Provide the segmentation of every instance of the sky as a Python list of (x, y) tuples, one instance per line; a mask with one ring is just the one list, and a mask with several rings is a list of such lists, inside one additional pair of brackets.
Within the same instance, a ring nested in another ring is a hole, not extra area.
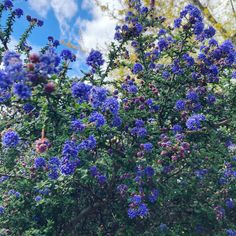
[[(16, 24), (14, 28), (14, 38), (11, 44), (12, 49), (19, 39), (19, 37), (27, 27), (29, 23), (25, 19), (26, 15), (29, 15), (33, 17), (44, 21), (44, 26), (35, 28), (28, 41), (33, 48), (34, 52), (38, 50), (47, 43), (48, 36), (53, 36), (54, 38), (64, 42), (60, 49), (66, 48), (68, 42), (72, 45), (74, 53), (77, 55), (77, 64), (74, 69), (78, 70), (81, 65), (83, 66), (87, 55), (91, 49), (97, 49), (104, 50), (113, 39), (115, 30), (114, 29), (117, 22), (106, 13), (102, 12), (100, 8), (95, 4), (95, 0), (19, 0), (15, 0), (14, 3), (15, 8), (21, 8), (24, 12), (24, 16)], [(102, 5), (108, 5), (110, 9), (119, 10), (121, 7), (118, 0), (102, 0)]]

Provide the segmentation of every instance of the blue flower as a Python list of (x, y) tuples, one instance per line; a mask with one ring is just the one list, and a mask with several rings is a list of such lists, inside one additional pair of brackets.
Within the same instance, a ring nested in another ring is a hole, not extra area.
[(138, 128), (137, 132), (137, 136), (140, 137), (145, 137), (147, 135), (147, 131), (146, 128)]
[(134, 28), (135, 30), (135, 34), (138, 35), (142, 32), (143, 28), (143, 27), (140, 23), (136, 23)]
[(218, 67), (215, 65), (211, 65), (213, 66), (210, 66), (209, 70), (210, 72), (213, 76), (217, 76), (219, 72)]
[(48, 163), (49, 163), (49, 169), (50, 167), (51, 166), (55, 166), (59, 167), (60, 163), (60, 161), (58, 157), (51, 157)]
[(8, 67), (9, 66), (13, 64), (20, 63), (21, 63), (20, 56), (21, 55), (13, 51), (6, 51), (3, 58), (4, 66)]
[(14, 195), (16, 191), (14, 189), (10, 189), (8, 192), (8, 194), (9, 196)]
[(134, 94), (138, 92), (137, 86), (136, 85), (132, 85), (128, 87), (128, 91), (129, 93), (133, 93)]
[(40, 27), (42, 27), (44, 23), (42, 20), (38, 20), (37, 22), (37, 26)]
[(76, 169), (80, 164), (80, 160), (77, 158), (72, 158), (74, 159), (67, 157), (69, 156), (64, 156), (61, 160), (60, 167), (61, 173), (64, 175), (70, 175), (74, 173)]
[(183, 58), (187, 63), (188, 66), (193, 66), (194, 64), (194, 58), (188, 55), (189, 54), (185, 54), (184, 53)]
[(152, 203), (156, 202), (159, 195), (159, 191), (157, 189), (153, 189), (151, 192), (151, 193), (148, 197), (149, 201)]
[(36, 202), (38, 202), (42, 200), (42, 197), (40, 196), (36, 196), (35, 199)]
[(73, 97), (79, 99), (79, 102), (88, 101), (89, 99), (90, 89), (91, 91), (92, 86), (86, 84), (82, 82), (77, 82), (79, 83), (73, 83), (71, 88), (72, 94)]
[(212, 38), (212, 39), (209, 40), (209, 46), (218, 46), (218, 44), (217, 40), (216, 40)]
[(71, 158), (73, 159), (77, 157), (79, 150), (78, 146), (77, 145), (74, 141), (67, 140), (64, 144), (62, 152), (62, 155), (66, 157)]
[(166, 34), (168, 32), (164, 29), (160, 29), (158, 33), (159, 36)]
[(46, 167), (46, 162), (44, 158), (42, 157), (37, 157), (36, 159), (35, 157), (34, 164), (35, 168), (38, 169), (44, 167)]
[(141, 218), (144, 217), (148, 214), (148, 209), (146, 204), (144, 203), (140, 204), (140, 206), (138, 208), (138, 214)]
[(130, 219), (134, 219), (136, 216), (137, 218), (138, 212), (136, 209), (130, 208), (128, 210), (128, 215)]
[(91, 166), (90, 168), (90, 172), (93, 177), (97, 176), (99, 173), (99, 172), (96, 166)]
[(31, 95), (31, 91), (30, 87), (21, 82), (20, 83), (16, 83), (14, 84), (13, 93), (17, 95), (19, 98), (24, 99), (28, 99)]
[(103, 65), (105, 61), (103, 60), (101, 52), (94, 50), (92, 50), (87, 58), (86, 62), (87, 64), (88, 65), (94, 68), (96, 68)]
[(198, 101), (199, 98), (196, 92), (194, 91), (189, 91), (186, 96), (186, 98), (192, 101)]
[(161, 39), (160, 38), (158, 42), (158, 46), (160, 50), (161, 51), (162, 51), (168, 47), (168, 45), (169, 45), (167, 40), (162, 38)]
[(49, 174), (48, 172), (48, 177), (53, 180), (54, 180), (58, 179), (59, 175), (58, 170), (59, 169), (55, 167), (51, 167), (50, 170)]
[(91, 94), (91, 102), (94, 108), (97, 108), (102, 105), (105, 100), (106, 100), (108, 92), (107, 89), (100, 87), (94, 87), (93, 89), (92, 87)]
[(229, 230), (226, 230), (227, 235), (230, 236), (236, 236), (236, 231), (231, 229), (227, 229)]
[(179, 28), (181, 25), (182, 19), (180, 18), (178, 18), (174, 20), (174, 28)]
[(12, 8), (13, 6), (13, 5), (12, 1), (8, 0), (4, 0), (3, 5), (4, 3), (4, 7), (6, 10)]
[(26, 103), (25, 105), (24, 103), (23, 110), (24, 110), (26, 114), (28, 114), (32, 111), (33, 111), (35, 107), (31, 104), (30, 103)]
[(23, 10), (19, 8), (18, 8), (14, 10), (15, 15), (19, 18), (23, 15)]
[(168, 79), (170, 77), (170, 73), (167, 71), (163, 71), (162, 76), (164, 79)]
[(19, 143), (19, 138), (18, 134), (14, 131), (13, 130), (10, 130), (6, 131), (3, 135), (2, 139), (2, 143), (4, 147), (16, 147)]
[[(209, 26), (209, 28), (204, 30), (204, 37), (208, 39), (209, 38), (213, 37), (215, 35), (216, 31), (212, 26)], [(210, 42), (209, 43), (210, 45)]]
[(142, 70), (143, 72), (143, 67), (141, 63), (138, 63), (134, 64), (132, 71), (134, 74), (137, 74), (141, 72)]
[(97, 128), (99, 128), (103, 126), (106, 122), (106, 121), (105, 117), (100, 113), (98, 112), (94, 112), (90, 115), (89, 120), (91, 122), (95, 122)]
[(194, 33), (195, 35), (199, 35), (203, 32), (204, 28), (204, 25), (201, 21), (197, 21), (194, 26)]
[(222, 52), (227, 54), (234, 50), (234, 46), (231, 40), (226, 40), (219, 46), (221, 47), (219, 47)]
[(202, 179), (203, 179), (206, 174), (208, 173), (208, 169), (199, 169), (201, 170), (197, 170), (193, 173), (195, 174), (197, 178)]
[(151, 143), (144, 143), (143, 146), (144, 151), (147, 152), (151, 152), (153, 148), (153, 144)]
[(216, 97), (214, 95), (210, 94), (207, 96), (207, 102), (210, 104), (214, 104), (216, 100)]
[(225, 203), (227, 207), (231, 209), (234, 208), (235, 204), (232, 198), (230, 198), (226, 200)]
[(172, 130), (174, 134), (181, 133), (183, 130), (182, 126), (178, 124), (177, 124), (173, 126), (172, 129)]
[(135, 126), (139, 128), (144, 126), (145, 124), (145, 122), (144, 121), (140, 119), (136, 119), (135, 124)]
[(140, 11), (141, 14), (145, 14), (148, 13), (148, 8), (146, 7), (142, 7)]
[(76, 60), (76, 56), (69, 50), (66, 49), (62, 51), (60, 55), (61, 57), (62, 58), (67, 61), (68, 61), (68, 60), (72, 62)]
[(2, 206), (0, 206), (0, 215), (3, 215), (5, 210), (6, 209)]
[(71, 129), (75, 132), (83, 132), (85, 130), (85, 126), (81, 120), (77, 119), (76, 119), (72, 121), (71, 124)]
[(104, 103), (103, 106), (103, 110), (105, 111), (109, 110), (113, 115), (117, 115), (119, 110), (119, 103), (116, 98), (112, 97), (108, 98), (107, 98)]
[(154, 174), (155, 173), (153, 168), (151, 166), (147, 166), (145, 169), (145, 173), (147, 176), (148, 177), (152, 177)]
[(97, 178), (97, 182), (98, 180), (99, 184), (104, 184), (107, 180), (106, 176), (102, 175), (98, 175)]
[(134, 205), (139, 205), (141, 203), (142, 199), (143, 198), (139, 195), (135, 195), (132, 197), (131, 198), (132, 203), (136, 204)]
[(199, 130), (202, 126), (201, 127), (201, 122), (206, 120), (206, 117), (204, 115), (200, 114), (195, 114), (190, 117), (188, 119), (186, 123), (187, 128), (190, 130)]
[(180, 111), (181, 111), (185, 109), (185, 101), (183, 100), (178, 100), (175, 105), (175, 108)]
[(121, 126), (122, 122), (122, 119), (117, 115), (115, 115), (112, 120), (112, 125), (113, 127), (117, 127)]
[(79, 147), (79, 149), (87, 150), (91, 150), (95, 148), (96, 148), (96, 140), (94, 136), (92, 135), (90, 135), (89, 138), (80, 143), (78, 147)]

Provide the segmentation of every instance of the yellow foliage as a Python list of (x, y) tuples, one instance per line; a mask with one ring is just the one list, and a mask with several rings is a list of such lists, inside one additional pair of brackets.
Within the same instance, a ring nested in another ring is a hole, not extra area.
[(150, 5), (150, 0), (144, 0), (144, 4), (147, 6)]
[(109, 10), (108, 6), (102, 5), (100, 7), (102, 11), (106, 11)]
[(137, 59), (137, 55), (134, 53), (133, 52), (130, 56), (130, 61), (131, 63), (135, 63)]

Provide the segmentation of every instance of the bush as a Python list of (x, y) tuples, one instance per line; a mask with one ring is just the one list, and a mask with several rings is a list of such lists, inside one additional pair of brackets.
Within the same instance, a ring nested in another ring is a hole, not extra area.
[[(236, 54), (234, 45), (228, 40), (220, 44), (214, 39), (215, 31), (212, 27), (205, 27), (201, 13), (197, 8), (191, 5), (186, 6), (174, 22), (173, 26), (167, 26), (164, 17), (152, 18), (152, 9), (144, 8), (138, 0), (132, 2), (132, 9), (126, 15), (124, 25), (116, 27), (115, 40), (111, 45), (106, 58), (98, 51), (92, 50), (87, 59), (89, 70), (82, 78), (69, 78), (67, 74), (71, 63), (76, 60), (72, 52), (65, 50), (58, 54), (58, 41), (49, 36), (49, 43), (39, 54), (33, 53), (25, 43), (29, 33), (29, 28), (22, 38), (16, 52), (7, 50), (7, 40), (10, 36), (9, 23), (1, 39), (4, 69), (0, 70), (1, 134), (0, 158), (1, 162), (0, 175), (0, 220), (1, 235), (177, 235), (236, 235), (235, 201), (236, 165), (235, 149), (236, 113), (236, 95), (235, 76)], [(5, 10), (15, 17), (16, 12), (8, 0), (0, 5), (1, 16)], [(119, 70), (126, 71), (123, 80), (115, 79)], [(30, 17), (30, 27), (35, 26), (39, 20)]]

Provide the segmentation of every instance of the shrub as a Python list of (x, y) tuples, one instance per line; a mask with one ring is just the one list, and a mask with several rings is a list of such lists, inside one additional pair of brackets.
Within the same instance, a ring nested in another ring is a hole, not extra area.
[[(109, 48), (107, 59), (98, 51), (92, 50), (87, 59), (89, 71), (80, 78), (69, 78), (67, 74), (71, 62), (75, 62), (75, 55), (67, 49), (58, 54), (58, 42), (49, 36), (48, 45), (37, 54), (24, 47), (27, 32), (16, 52), (6, 50), (7, 44), (2, 46), (4, 68), (0, 72), (0, 89), (1, 115), (0, 128), (2, 132), (0, 180), (0, 220), (1, 235), (235, 235), (236, 231), (234, 210), (236, 194), (235, 190), (236, 174), (235, 139), (236, 119), (236, 95), (235, 76), (236, 54), (234, 45), (228, 40), (220, 44), (214, 39), (215, 31), (212, 27), (205, 27), (201, 13), (197, 8), (191, 5), (186, 6), (171, 26), (167, 26), (164, 17), (152, 18), (152, 9), (144, 8), (139, 1), (135, 0), (126, 16), (124, 25), (116, 27), (115, 40)], [(11, 1), (5, 1), (0, 6), (0, 11), (14, 12)], [(122, 81), (115, 79), (112, 72), (121, 69), (127, 73)], [(27, 58), (21, 57), (24, 52)]]

